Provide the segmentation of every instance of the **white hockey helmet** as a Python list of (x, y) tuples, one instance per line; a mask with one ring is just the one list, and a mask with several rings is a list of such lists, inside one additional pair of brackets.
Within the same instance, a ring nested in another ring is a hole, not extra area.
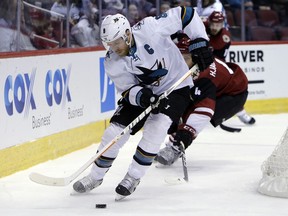
[(101, 25), (100, 34), (100, 36), (104, 46), (106, 47), (108, 42), (112, 42), (120, 38), (123, 38), (126, 43), (128, 44), (128, 40), (127, 42), (128, 37), (126, 33), (127, 30), (131, 31), (131, 27), (129, 22), (127, 18), (121, 14), (117, 14), (113, 15), (107, 15), (104, 19)]

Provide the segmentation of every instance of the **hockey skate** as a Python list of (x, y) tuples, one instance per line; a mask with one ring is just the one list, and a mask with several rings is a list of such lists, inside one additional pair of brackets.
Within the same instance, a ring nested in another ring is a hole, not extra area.
[(127, 173), (124, 178), (118, 185), (115, 190), (117, 194), (116, 195), (115, 201), (119, 201), (132, 194), (136, 189), (136, 188), (140, 182), (140, 179), (136, 179), (132, 177)]
[(241, 115), (238, 115), (238, 118), (241, 119), (239, 120), (245, 124), (249, 125), (253, 125), (256, 121), (254, 118), (246, 113), (245, 113)]
[(181, 157), (182, 153), (179, 147), (174, 145), (170, 143), (168, 143), (164, 148), (159, 151), (155, 159), (157, 161), (161, 164), (166, 165), (172, 165), (177, 159)]
[(103, 181), (103, 179), (99, 180), (94, 179), (91, 175), (90, 173), (89, 175), (84, 177), (73, 184), (73, 188), (76, 192), (81, 193), (83, 193), (88, 192), (101, 185)]

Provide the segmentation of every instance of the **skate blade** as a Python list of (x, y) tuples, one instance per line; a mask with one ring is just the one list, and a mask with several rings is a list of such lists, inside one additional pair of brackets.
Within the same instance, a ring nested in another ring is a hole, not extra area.
[(92, 195), (94, 194), (89, 192), (91, 191), (88, 191), (81, 193), (73, 190), (73, 191), (70, 192), (70, 196), (83, 196)]
[(116, 192), (115, 201), (119, 201), (123, 200), (126, 196), (121, 195), (117, 193)]

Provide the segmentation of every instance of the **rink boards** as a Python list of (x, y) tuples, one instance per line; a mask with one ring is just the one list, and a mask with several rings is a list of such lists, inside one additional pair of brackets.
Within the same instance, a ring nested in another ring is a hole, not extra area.
[[(103, 65), (105, 51), (98, 48), (91, 49), (69, 50), (63, 50), (48, 52), (28, 52), (23, 55), (18, 53), (6, 55), (0, 53), (0, 86), (3, 86), (0, 90), (0, 133), (1, 137), (0, 148), (0, 177), (6, 176), (45, 161), (56, 158), (100, 141), (103, 132), (108, 124), (108, 120), (114, 112), (119, 95), (115, 91), (115, 87), (106, 75)], [(238, 62), (248, 77), (249, 83), (249, 94), (247, 103), (245, 107), (249, 113), (275, 113), (288, 112), (288, 96), (287, 73), (285, 69), (285, 56), (288, 44), (268, 44), (264, 45), (258, 44), (242, 44), (232, 46), (228, 55), (229, 60)]]

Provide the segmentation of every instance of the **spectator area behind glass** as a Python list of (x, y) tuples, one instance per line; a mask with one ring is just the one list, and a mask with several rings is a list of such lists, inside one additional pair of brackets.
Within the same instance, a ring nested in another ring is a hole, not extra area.
[[(0, 0), (0, 52), (5, 52), (31, 50), (56, 49), (64, 47), (83, 47), (102, 46), (100, 38), (100, 33), (99, 29), (102, 20), (106, 15), (111, 14), (120, 13), (126, 16), (132, 25), (136, 24), (140, 20), (148, 16), (155, 16), (177, 6), (193, 6), (198, 12), (218, 10), (220, 4), (223, 11), (226, 15), (226, 24), (232, 36), (232, 41), (261, 41), (265, 40), (282, 41), (288, 41), (287, 31), (288, 25), (288, 0), (258, 1), (246, 1), (245, 12), (241, 13), (241, 5), (232, 3), (238, 1), (218, 0), (142, 0), (24, 0)], [(245, 14), (245, 22), (243, 27), (241, 14)], [(244, 29), (244, 39), (241, 31)]]

